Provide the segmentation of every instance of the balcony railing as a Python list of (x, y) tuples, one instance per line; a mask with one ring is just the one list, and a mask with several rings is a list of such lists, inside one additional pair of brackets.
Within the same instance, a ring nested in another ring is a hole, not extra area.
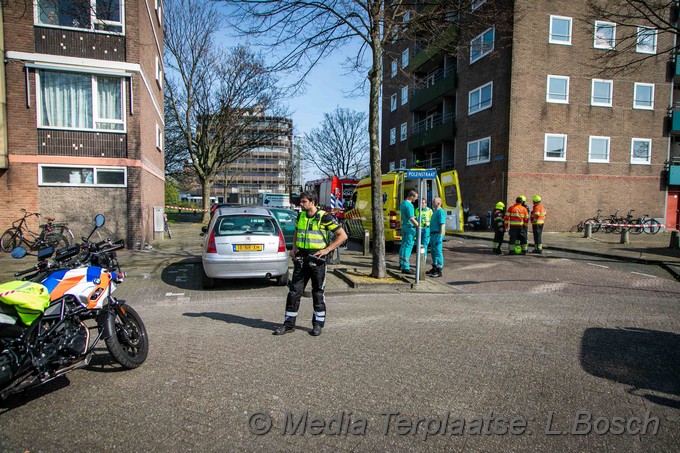
[(409, 148), (415, 149), (446, 140), (451, 139), (455, 136), (455, 117), (453, 113), (445, 115), (435, 115), (426, 119), (413, 124), (411, 135), (409, 138)]
[(428, 61), (444, 50), (446, 50), (458, 37), (458, 25), (454, 23), (451, 25), (440, 34), (437, 37), (434, 41), (427, 43), (420, 43), (415, 47), (413, 56), (408, 67), (411, 72), (415, 71)]
[(411, 111), (420, 109), (445, 95), (454, 94), (456, 87), (455, 67), (452, 66), (444, 70), (440, 69), (429, 76), (426, 80), (415, 85), (411, 98), (409, 101), (409, 107)]

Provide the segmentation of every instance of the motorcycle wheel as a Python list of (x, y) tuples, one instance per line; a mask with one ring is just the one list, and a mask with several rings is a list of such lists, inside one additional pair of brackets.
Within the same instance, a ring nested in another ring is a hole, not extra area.
[(9, 253), (15, 248), (19, 246), (21, 242), (21, 236), (16, 228), (10, 228), (4, 232), (0, 238), (0, 247), (3, 252)]
[(116, 361), (126, 369), (133, 369), (138, 367), (146, 360), (148, 353), (148, 338), (146, 329), (141, 319), (136, 311), (128, 305), (120, 306), (120, 311), (116, 311), (114, 320), (115, 330), (115, 334), (105, 340), (107, 348)]

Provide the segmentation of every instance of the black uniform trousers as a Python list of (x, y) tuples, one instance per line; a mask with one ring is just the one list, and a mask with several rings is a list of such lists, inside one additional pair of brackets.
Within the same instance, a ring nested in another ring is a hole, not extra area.
[(508, 239), (509, 253), (514, 254), (517, 252), (513, 249), (518, 242), (521, 246), (521, 250), (523, 253), (526, 252), (528, 239), (527, 236), (527, 230), (522, 226), (510, 226), (509, 231), (509, 241)]
[(543, 224), (533, 224), (532, 226), (534, 242), (535, 246), (535, 250), (542, 250), (542, 236)]
[(312, 324), (324, 327), (326, 310), (324, 291), (326, 280), (327, 263), (325, 258), (318, 258), (313, 256), (314, 251), (309, 252), (299, 251), (294, 260), (294, 268), (291, 280), (289, 283), (289, 291), (286, 303), (286, 312), (284, 325), (291, 327), (295, 326), (296, 320), (301, 298), (307, 284), (311, 279), (312, 285), (312, 293), (314, 316), (313, 314)]
[(493, 245), (493, 249), (496, 250), (500, 250), (503, 243), (505, 231), (503, 230), (498, 230), (494, 232)]

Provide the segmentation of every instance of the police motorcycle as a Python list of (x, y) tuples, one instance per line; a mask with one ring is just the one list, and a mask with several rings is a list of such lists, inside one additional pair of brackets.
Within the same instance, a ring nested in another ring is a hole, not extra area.
[(463, 208), (465, 222), (464, 224), (466, 228), (473, 230), (479, 230), (483, 229), (482, 220), (479, 215), (470, 212), (469, 204), (468, 206)]
[[(112, 295), (116, 288), (126, 278), (117, 261), (116, 251), (124, 247), (124, 241), (112, 242), (108, 239), (96, 243), (89, 241), (93, 233), (105, 223), (104, 215), (98, 214), (95, 218), (95, 227), (87, 238), (82, 237), (82, 244), (74, 244), (56, 251), (49, 247), (38, 252), (38, 263), (31, 268), (14, 273), (15, 278), (24, 276), (23, 280), (13, 281), (0, 285), (0, 399), (52, 380), (71, 371), (87, 366), (99, 341), (103, 339), (111, 356), (125, 369), (136, 369), (146, 360), (149, 345), (146, 328), (135, 310)], [(18, 247), (12, 251), (12, 257), (21, 258), (28, 254), (24, 248)]]

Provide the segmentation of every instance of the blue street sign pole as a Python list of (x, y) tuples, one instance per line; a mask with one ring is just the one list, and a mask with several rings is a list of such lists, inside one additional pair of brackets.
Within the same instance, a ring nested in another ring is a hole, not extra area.
[(417, 203), (419, 215), (418, 216), (418, 222), (416, 246), (417, 251), (416, 274), (415, 284), (418, 285), (420, 281), (420, 275), (422, 266), (421, 261), (422, 260), (421, 255), (422, 219), (422, 197), (425, 191), (425, 187), (426, 180), (436, 179), (437, 175), (436, 169), (428, 169), (424, 170), (407, 170), (406, 175), (407, 178), (419, 180), (418, 191), (418, 198)]

